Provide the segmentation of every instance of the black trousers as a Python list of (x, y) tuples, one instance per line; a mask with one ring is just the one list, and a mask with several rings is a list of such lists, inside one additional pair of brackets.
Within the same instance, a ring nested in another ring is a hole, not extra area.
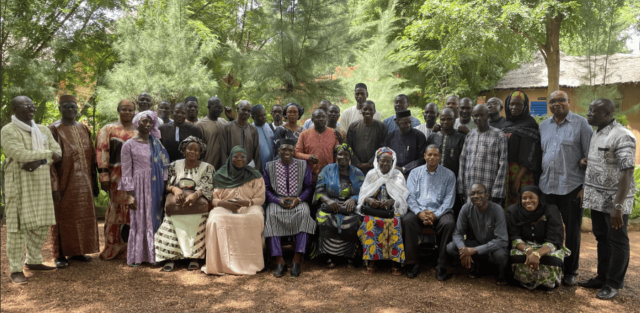
[(439, 246), (438, 244), (439, 256), (438, 260), (439, 266), (445, 266), (447, 262), (447, 258), (446, 245), (451, 242), (453, 233), (455, 229), (455, 221), (453, 213), (447, 213), (438, 218), (434, 224), (435, 225), (424, 225), (422, 221), (410, 210), (402, 219), (402, 226), (404, 233), (405, 259), (405, 264), (417, 264), (419, 263), (417, 251), (419, 236), (421, 233), (423, 228), (433, 228), (438, 232)]
[[(500, 276), (504, 277), (504, 274), (506, 270), (508, 265), (509, 257), (508, 253), (506, 249), (500, 249), (483, 255), (475, 254), (471, 257), (476, 265), (478, 264), (478, 260), (488, 261), (499, 266), (500, 272)], [(447, 246), (447, 253), (452, 256), (458, 258), (460, 257), (459, 251), (456, 243), (452, 241)], [(479, 243), (474, 240), (465, 240), (465, 247), (476, 247), (480, 245)]]
[(612, 229), (610, 214), (592, 210), (591, 214), (592, 218), (592, 229), (597, 241), (597, 255), (598, 259), (597, 274), (596, 280), (603, 282), (613, 288), (622, 288), (629, 262), (630, 256), (630, 248), (629, 239), (627, 231), (628, 221), (628, 215), (623, 215), (623, 227), (616, 229)]
[(580, 186), (566, 195), (559, 195), (551, 194), (546, 196), (546, 202), (557, 206), (561, 214), (565, 228), (566, 237), (565, 240), (565, 246), (571, 251), (571, 255), (564, 259), (563, 271), (564, 275), (571, 275), (576, 276), (579, 268), (580, 247), (581, 239), (581, 232), (582, 220), (584, 209), (580, 208), (580, 200), (577, 196), (583, 186)]

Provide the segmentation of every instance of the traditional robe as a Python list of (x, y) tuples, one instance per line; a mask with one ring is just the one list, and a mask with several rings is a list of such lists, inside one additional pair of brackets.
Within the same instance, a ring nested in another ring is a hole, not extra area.
[(220, 117), (216, 120), (211, 120), (207, 115), (204, 118), (200, 119), (197, 125), (200, 129), (202, 134), (202, 138), (207, 146), (207, 150), (203, 160), (208, 163), (214, 166), (215, 169), (219, 169), (227, 159), (220, 158), (220, 138), (221, 128), (229, 122)]
[(396, 166), (400, 167), (404, 167), (404, 171), (402, 171), (405, 176), (409, 174), (410, 171), (419, 166), (425, 164), (424, 155), (427, 146), (426, 142), (427, 142), (425, 135), (420, 131), (412, 127), (406, 134), (402, 134), (399, 129), (387, 134), (383, 145), (390, 148), (396, 153), (397, 159)]
[[(327, 127), (325, 131), (321, 134), (316, 131), (313, 125), (309, 130), (303, 131), (299, 138), (298, 142), (295, 148), (295, 157), (306, 161), (311, 171), (313, 182), (317, 182), (317, 178), (320, 172), (327, 164), (334, 163), (333, 151), (336, 145), (340, 144), (336, 138), (334, 129)], [(318, 157), (319, 162), (316, 164), (309, 162), (309, 158), (312, 154)]]
[(253, 167), (262, 173), (263, 165), (261, 159), (259, 143), (259, 134), (255, 126), (248, 124), (246, 126), (242, 127), (238, 125), (237, 120), (226, 124), (222, 127), (220, 137), (220, 152), (219, 160), (223, 160), (226, 161), (230, 156), (230, 152), (234, 146), (242, 146), (247, 151), (246, 158), (246, 164), (251, 166), (253, 161)]
[(439, 164), (452, 171), (457, 178), (459, 170), (459, 159), (467, 135), (454, 129), (453, 132), (449, 134), (445, 134), (441, 132), (432, 133), (427, 139), (426, 146), (433, 144), (437, 145), (441, 154), (441, 158)]
[(161, 135), (160, 141), (167, 151), (171, 162), (182, 159), (184, 159), (184, 155), (179, 150), (179, 143), (190, 136), (193, 136), (202, 139), (202, 132), (198, 127), (189, 123), (185, 120), (185, 122), (178, 126), (173, 122), (161, 125), (159, 128)]
[(89, 254), (99, 252), (99, 239), (93, 192), (98, 190), (96, 171), (96, 157), (89, 128), (85, 124), (77, 123), (73, 126), (65, 125), (60, 121), (56, 121), (49, 127), (55, 140), (60, 144), (62, 151), (62, 161), (51, 166), (51, 179), (52, 191), (59, 191), (61, 195), (61, 201), (55, 204), (56, 225), (51, 227), (52, 251), (54, 258), (58, 258), (60, 250), (66, 256), (72, 256)]
[[(343, 112), (340, 118), (340, 126), (343, 130), (348, 132), (349, 126), (357, 121), (363, 120), (361, 109), (358, 109), (356, 104)], [(373, 119), (378, 121), (382, 121), (382, 117), (379, 111), (376, 110), (374, 114)]]
[(506, 124), (506, 120), (505, 117), (501, 116), (496, 120), (494, 121), (490, 119), (489, 118), (488, 122), (490, 126), (495, 128), (502, 129), (504, 128)]
[[(399, 129), (399, 128), (396, 122), (396, 116), (394, 115), (387, 118), (383, 121), (387, 127), (388, 134), (389, 133), (391, 133)], [(411, 122), (411, 127), (414, 128), (420, 126), (420, 120), (412, 116), (410, 116)]]
[(356, 165), (363, 163), (368, 163), (373, 164), (373, 159), (377, 150), (384, 145), (384, 140), (387, 133), (386, 125), (382, 122), (374, 119), (371, 125), (365, 125), (363, 120), (359, 120), (351, 125), (347, 133), (347, 139), (348, 145), (353, 149), (353, 155), (351, 159), (351, 164)]
[(274, 133), (271, 129), (266, 123), (261, 126), (256, 126), (255, 123), (251, 125), (255, 126), (259, 134), (260, 151), (262, 164), (266, 165), (266, 164), (274, 159), (274, 154), (277, 154), (277, 151), (274, 150), (275, 142), (275, 137)]

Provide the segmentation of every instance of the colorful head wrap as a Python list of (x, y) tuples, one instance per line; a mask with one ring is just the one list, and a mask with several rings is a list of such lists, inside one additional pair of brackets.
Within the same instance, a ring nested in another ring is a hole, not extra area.
[(154, 123), (153, 128), (150, 133), (152, 135), (156, 138), (159, 139), (162, 137), (158, 128), (158, 117), (156, 112), (154, 111), (148, 110), (146, 111), (140, 112), (136, 114), (132, 122), (135, 128), (137, 129), (139, 124), (139, 122), (143, 117), (147, 117), (152, 119), (153, 123)]
[(379, 159), (382, 155), (387, 154), (393, 157), (394, 157), (394, 151), (391, 149), (387, 147), (382, 147), (376, 151), (376, 159)]
[(189, 136), (181, 142), (180, 143), (178, 148), (180, 152), (184, 155), (184, 151), (187, 146), (191, 143), (197, 143), (200, 147), (200, 155), (204, 154), (206, 151), (206, 144), (200, 139), (194, 136)]
[(520, 99), (525, 100), (526, 96), (522, 91), (517, 91), (513, 92), (510, 96), (512, 99), (515, 98), (522, 98)]
[(341, 143), (343, 144), (337, 145), (334, 148), (334, 157), (337, 157), (337, 155), (340, 151), (345, 150), (347, 150), (352, 157), (353, 153), (353, 152), (350, 146), (346, 143)]

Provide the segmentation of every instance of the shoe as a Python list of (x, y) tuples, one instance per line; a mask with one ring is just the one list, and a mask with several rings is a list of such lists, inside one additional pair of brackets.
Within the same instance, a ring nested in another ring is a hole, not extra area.
[(274, 277), (281, 277), (285, 275), (286, 269), (286, 264), (277, 263), (276, 265), (276, 269), (273, 272)]
[(336, 267), (336, 263), (332, 262), (331, 258), (330, 260), (329, 258), (326, 264), (326, 268), (332, 268)]
[(578, 282), (579, 287), (595, 289), (600, 289), (604, 287), (604, 282), (599, 281), (594, 278), (591, 279)]
[(392, 268), (391, 270), (391, 274), (394, 276), (402, 276), (402, 272), (401, 268)]
[(475, 279), (479, 277), (479, 273), (478, 272), (477, 267), (476, 265), (472, 263), (470, 271), (468, 274), (468, 277), (472, 279)]
[(416, 278), (419, 272), (419, 264), (415, 264), (413, 265), (409, 265), (409, 267), (407, 270), (407, 278), (414, 279), (412, 278)]
[(447, 271), (446, 267), (437, 267), (436, 272), (436, 279), (439, 281), (445, 281), (451, 277), (453, 275), (448, 274)]
[(602, 287), (602, 288), (596, 295), (597, 299), (607, 300), (611, 300), (617, 298), (619, 295), (619, 290), (615, 288), (606, 285)]
[(56, 267), (53, 267), (42, 264), (27, 264), (25, 263), (26, 268), (31, 271), (40, 271), (44, 272), (57, 270), (56, 269)]
[(167, 262), (162, 268), (161, 270), (165, 272), (170, 272), (174, 270), (175, 263), (173, 262)]
[(63, 269), (70, 267), (69, 266), (69, 264), (66, 258), (65, 257), (62, 257), (55, 259), (54, 264), (55, 262), (56, 268)]
[(198, 261), (192, 260), (189, 264), (187, 269), (189, 270), (187, 271), (194, 271), (199, 269), (200, 267)]
[(83, 262), (90, 262), (92, 259), (92, 257), (85, 255), (78, 255), (70, 257), (71, 260)]
[(347, 261), (347, 268), (355, 268), (355, 265), (353, 259), (349, 258)]
[(577, 283), (576, 275), (565, 275), (565, 276), (562, 282), (563, 285), (568, 287), (572, 287), (576, 285)]
[(13, 283), (18, 284), (23, 284), (27, 282), (27, 278), (25, 276), (23, 272), (15, 272), (17, 273), (12, 273), (11, 272), (10, 277)]
[(496, 281), (496, 285), (502, 286), (507, 285), (508, 285), (508, 284), (507, 280), (503, 277), (498, 277)]
[(290, 273), (292, 278), (296, 278), (300, 276), (301, 270), (301, 268), (300, 263), (292, 262), (291, 267), (291, 273)]

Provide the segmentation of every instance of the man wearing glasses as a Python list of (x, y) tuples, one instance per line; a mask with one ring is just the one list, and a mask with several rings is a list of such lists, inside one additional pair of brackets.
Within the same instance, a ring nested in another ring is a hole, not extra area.
[(542, 162), (542, 172), (539, 185), (540, 189), (547, 195), (546, 199), (548, 204), (557, 206), (560, 210), (566, 231), (565, 246), (571, 251), (571, 255), (564, 260), (564, 274), (563, 285), (568, 286), (575, 286), (579, 264), (581, 229), (583, 211), (582, 206), (583, 182), (585, 178), (585, 166), (580, 166), (580, 160), (587, 157), (591, 138), (593, 131), (585, 118), (571, 112), (569, 108), (569, 98), (565, 92), (558, 90), (549, 95), (549, 109), (554, 114), (539, 125), (543, 153)]

